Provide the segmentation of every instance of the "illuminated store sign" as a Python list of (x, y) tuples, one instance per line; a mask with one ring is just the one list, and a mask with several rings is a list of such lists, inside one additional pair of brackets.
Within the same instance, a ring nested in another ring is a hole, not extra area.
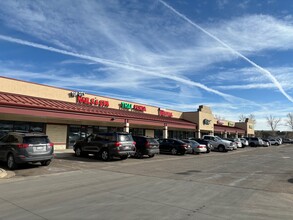
[(159, 116), (169, 117), (173, 117), (173, 113), (172, 112), (168, 112), (162, 109), (159, 109)]
[(94, 98), (83, 97), (81, 96), (77, 96), (77, 103), (81, 103), (84, 104), (97, 106), (104, 107), (109, 107), (109, 102), (105, 100), (98, 100)]
[(212, 120), (204, 119), (203, 122), (204, 125), (209, 125), (211, 121)]
[(142, 112), (146, 111), (146, 107), (144, 106), (137, 105), (133, 105), (129, 103), (123, 102), (121, 102), (121, 108), (126, 109), (131, 109), (136, 111), (140, 111)]

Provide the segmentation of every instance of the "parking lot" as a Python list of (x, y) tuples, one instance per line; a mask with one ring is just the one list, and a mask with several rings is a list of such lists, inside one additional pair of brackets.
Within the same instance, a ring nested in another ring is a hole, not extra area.
[[(1, 199), (0, 212), (3, 219), (17, 219), (21, 214), (23, 219), (118, 219), (257, 219), (293, 219), (293, 193), (293, 145), (283, 145), (277, 146), (239, 149), (235, 151), (225, 153), (213, 152), (208, 154), (176, 156), (170, 155), (159, 155), (152, 158), (118, 160), (104, 162), (93, 157), (76, 158), (70, 150), (56, 152), (55, 160), (47, 167), (32, 165), (24, 166), (10, 174), (10, 178), (0, 180)], [(2, 163), (0, 168), (6, 168)]]

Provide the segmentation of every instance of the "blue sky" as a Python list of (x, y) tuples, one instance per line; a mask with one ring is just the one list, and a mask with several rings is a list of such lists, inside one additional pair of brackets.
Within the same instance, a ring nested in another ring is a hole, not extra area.
[[(271, 115), (285, 119), (287, 114), (293, 111), (293, 16), (293, 5), (291, 1), (263, 0), (245, 0), (241, 1), (231, 0), (143, 0), (97, 0), (27, 1), (14, 1), (0, 1), (0, 57), (1, 75), (8, 77), (111, 97), (182, 111), (194, 111), (202, 104), (210, 106), (215, 114), (230, 120), (238, 121), (240, 115), (254, 114), (257, 122), (255, 129), (268, 129), (265, 117)], [(284, 125), (278, 129), (287, 130)]]

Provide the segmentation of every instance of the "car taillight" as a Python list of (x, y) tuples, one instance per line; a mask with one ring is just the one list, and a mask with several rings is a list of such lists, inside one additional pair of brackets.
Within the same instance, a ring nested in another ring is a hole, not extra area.
[(136, 144), (135, 140), (133, 143), (134, 147)]
[(185, 144), (181, 145), (181, 148), (187, 148), (187, 146), (188, 145)]
[(49, 143), (49, 147), (52, 147), (53, 149), (54, 145), (53, 143)]
[(203, 145), (198, 145), (197, 148), (205, 148), (207, 146)]
[(28, 148), (29, 146), (29, 144), (18, 144), (18, 148)]
[(150, 148), (150, 142), (148, 140), (145, 144), (146, 149), (147, 148)]
[(118, 147), (122, 146), (121, 142), (115, 142), (114, 146), (117, 147)]

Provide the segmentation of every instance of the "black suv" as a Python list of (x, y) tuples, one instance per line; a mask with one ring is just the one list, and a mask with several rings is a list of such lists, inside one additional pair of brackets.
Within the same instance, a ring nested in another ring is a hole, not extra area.
[(17, 168), (18, 164), (30, 162), (41, 162), (41, 165), (48, 166), (53, 158), (53, 143), (51, 143), (47, 135), (42, 133), (34, 133), (10, 132), (0, 138), (0, 160), (7, 162), (8, 168), (12, 170)]
[(144, 156), (142, 155), (147, 155), (150, 157), (154, 157), (155, 154), (159, 154), (159, 142), (155, 139), (150, 137), (144, 136), (132, 136), (134, 140), (136, 143), (136, 150), (135, 157), (137, 158), (141, 158)]
[(74, 144), (73, 148), (75, 152), (75, 155), (79, 157), (90, 154), (95, 154), (99, 158), (105, 161), (109, 161), (114, 157), (118, 157), (122, 159), (126, 159), (130, 156), (133, 156), (135, 153), (135, 143), (132, 137), (129, 133), (123, 132), (111, 132), (107, 133), (92, 134), (83, 140), (78, 141)]
[(188, 147), (187, 143), (184, 142), (180, 140), (176, 139), (159, 139), (160, 146), (159, 144), (160, 153), (170, 153), (174, 155), (179, 154), (184, 155), (186, 152)]

